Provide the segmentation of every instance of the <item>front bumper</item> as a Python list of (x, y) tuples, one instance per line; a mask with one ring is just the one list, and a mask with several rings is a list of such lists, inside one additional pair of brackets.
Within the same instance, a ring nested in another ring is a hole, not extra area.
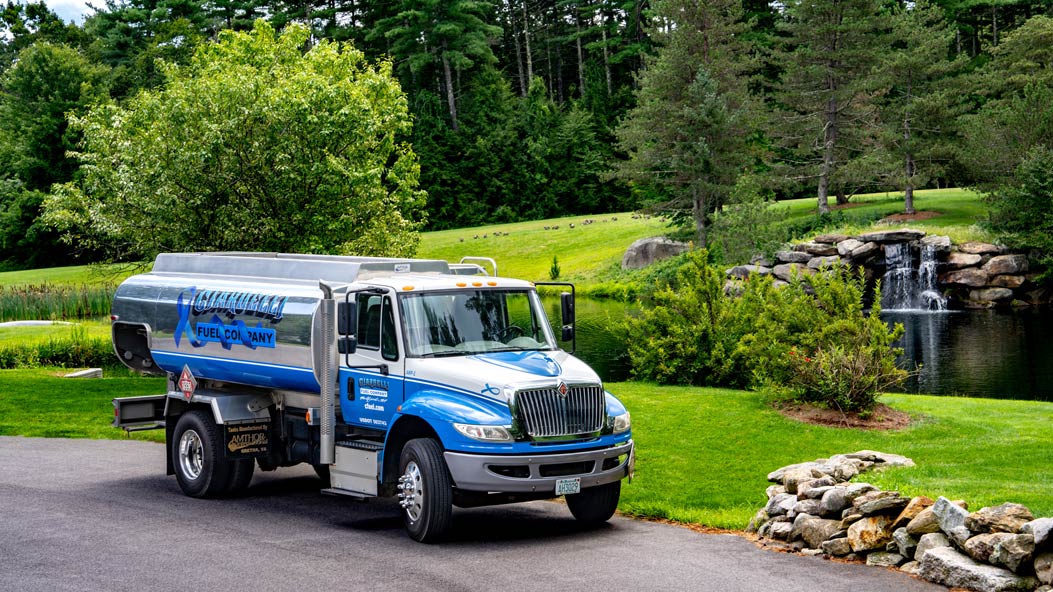
[[(528, 455), (486, 455), (445, 452), (444, 456), (455, 486), (465, 491), (524, 493), (554, 493), (557, 479), (579, 478), (582, 489), (616, 481), (633, 475), (635, 461), (634, 444), (631, 440), (624, 444), (602, 449), (584, 452)], [(510, 476), (496, 472), (495, 468), (508, 472), (510, 466), (521, 472), (526, 468), (529, 476)], [(617, 459), (624, 455), (625, 459), (606, 469), (602, 468), (608, 459)], [(582, 472), (565, 472), (576, 467), (584, 468)]]

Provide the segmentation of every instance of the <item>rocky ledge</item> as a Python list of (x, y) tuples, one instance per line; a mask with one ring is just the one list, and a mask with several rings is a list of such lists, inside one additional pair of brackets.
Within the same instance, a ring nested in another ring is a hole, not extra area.
[(1053, 298), (1051, 291), (1034, 283), (1038, 275), (1026, 254), (1010, 252), (1003, 247), (989, 243), (969, 242), (955, 245), (948, 236), (932, 235), (913, 229), (895, 229), (852, 236), (837, 234), (824, 234), (777, 253), (773, 261), (757, 256), (751, 265), (740, 265), (726, 270), (732, 282), (727, 289), (735, 290), (734, 282), (746, 279), (750, 274), (773, 275), (777, 283), (789, 282), (793, 276), (808, 277), (826, 267), (845, 265), (861, 266), (870, 282), (882, 277), (888, 270), (886, 252), (890, 245), (905, 245), (913, 262), (913, 270), (920, 270), (923, 251), (928, 251), (933, 256), (936, 269), (936, 288), (949, 302), (953, 308), (1025, 307), (1050, 303)]
[(768, 502), (751, 521), (747, 530), (757, 534), (759, 538), (801, 553), (861, 561), (871, 565), (897, 568), (942, 585), (986, 592), (1017, 591), (1053, 592), (1053, 518), (1035, 518), (1026, 506), (1010, 503), (969, 512), (966, 502), (939, 497), (935, 501), (925, 496), (908, 498), (895, 491), (883, 491), (868, 483), (848, 481), (866, 471), (894, 466), (915, 466), (905, 457), (873, 451), (862, 451), (783, 467), (769, 474)]

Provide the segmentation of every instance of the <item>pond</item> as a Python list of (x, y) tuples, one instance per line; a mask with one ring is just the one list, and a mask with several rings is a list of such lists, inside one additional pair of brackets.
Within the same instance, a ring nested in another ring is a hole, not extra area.
[[(904, 324), (905, 333), (898, 345), (904, 349), (901, 366), (919, 369), (904, 385), (905, 392), (944, 395), (1053, 401), (1053, 309), (1026, 309), (1014, 311), (904, 312), (885, 312), (882, 316), (887, 322)], [(577, 302), (577, 355), (591, 365), (604, 381), (620, 381), (630, 378), (630, 368), (623, 332), (617, 325), (637, 309), (634, 304), (578, 297)], [(557, 326), (560, 313), (558, 296), (545, 296), (544, 300), (550, 320)], [(570, 343), (564, 343), (563, 347), (569, 351)]]
[(969, 311), (934, 313), (900, 313), (886, 312), (881, 315), (887, 322), (904, 324), (905, 333), (899, 344), (905, 351), (900, 361), (907, 367), (920, 367), (905, 385), (905, 392), (1012, 399), (1053, 401), (1053, 312), (1048, 309), (1025, 309), (1013, 311)]

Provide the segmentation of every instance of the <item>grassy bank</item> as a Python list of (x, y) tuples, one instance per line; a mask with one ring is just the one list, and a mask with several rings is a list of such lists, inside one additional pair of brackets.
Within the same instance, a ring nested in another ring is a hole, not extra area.
[[(760, 396), (749, 392), (705, 388), (661, 387), (643, 383), (608, 384), (626, 403), (633, 415), (633, 432), (639, 449), (636, 480), (623, 488), (621, 509), (627, 513), (740, 530), (764, 500), (767, 473), (784, 465), (866, 448), (907, 455), (917, 461), (918, 467), (866, 474), (864, 479), (883, 488), (895, 488), (906, 494), (943, 495), (967, 500), (972, 508), (1012, 501), (1027, 505), (1038, 515), (1053, 517), (1053, 436), (1045, 425), (1053, 410), (1051, 403), (899, 395), (884, 397), (884, 402), (915, 416), (915, 426), (899, 432), (872, 432), (805, 425), (789, 420), (765, 406)], [(60, 379), (53, 370), (0, 370), (0, 435), (123, 439), (129, 436), (110, 426), (112, 415), (111, 397), (156, 394), (164, 389), (163, 380), (155, 378), (109, 377), (99, 380)], [(135, 439), (162, 440), (162, 431), (133, 434)]]
[[(483, 226), (471, 228), (422, 233), (417, 257), (443, 259), (456, 262), (463, 256), (491, 257), (497, 261), (501, 275), (536, 281), (548, 280), (554, 257), (558, 258), (561, 279), (575, 282), (586, 294), (595, 286), (601, 294), (607, 291), (600, 284), (633, 281), (620, 271), (620, 261), (627, 247), (637, 239), (663, 235), (671, 230), (661, 218), (634, 216), (631, 212)], [(918, 212), (934, 212), (934, 217), (903, 222), (902, 225), (951, 236), (955, 241), (990, 240), (990, 236), (976, 224), (986, 217), (986, 207), (977, 194), (963, 189), (918, 190), (914, 199)], [(140, 270), (126, 265), (110, 266), (83, 266), (0, 273), (0, 290), (43, 284), (64, 285), (113, 284)], [(879, 225), (881, 218), (903, 211), (901, 193), (879, 193), (854, 196), (849, 206), (835, 211), (830, 218), (832, 226), (824, 227), (823, 232), (859, 233)], [(806, 228), (816, 222), (816, 199), (810, 198), (778, 202), (775, 206), (786, 211), (786, 219), (781, 223), (790, 228)]]
[(628, 513), (727, 528), (743, 528), (755, 511), (765, 502), (766, 473), (785, 465), (865, 449), (902, 454), (914, 459), (918, 467), (867, 474), (858, 479), (907, 494), (941, 495), (968, 501), (972, 508), (1012, 501), (1028, 505), (1036, 515), (1053, 516), (1053, 436), (1046, 426), (1053, 409), (1052, 403), (906, 395), (884, 396), (882, 401), (915, 417), (914, 427), (893, 433), (812, 426), (789, 420), (764, 405), (760, 395), (751, 392), (685, 387), (659, 387), (639, 382), (606, 385), (623, 399), (633, 415), (633, 432), (639, 448), (637, 479), (623, 491), (621, 508)]

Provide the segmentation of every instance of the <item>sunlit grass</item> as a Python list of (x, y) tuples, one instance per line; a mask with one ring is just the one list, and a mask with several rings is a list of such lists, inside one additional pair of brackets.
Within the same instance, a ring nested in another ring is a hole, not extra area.
[(623, 489), (621, 509), (628, 513), (741, 530), (765, 500), (766, 474), (782, 466), (864, 449), (907, 455), (917, 463), (918, 467), (868, 473), (859, 478), (883, 488), (896, 489), (907, 495), (945, 496), (965, 500), (974, 508), (1012, 501), (1029, 506), (1036, 515), (1053, 516), (1053, 433), (1044, 427), (1053, 412), (1053, 403), (887, 394), (881, 401), (916, 417), (916, 425), (903, 431), (885, 432), (812, 426), (788, 419), (765, 405), (761, 395), (750, 392), (708, 388), (662, 387), (645, 383), (622, 383), (605, 385), (625, 402), (633, 416), (633, 434), (638, 446), (637, 479)]

